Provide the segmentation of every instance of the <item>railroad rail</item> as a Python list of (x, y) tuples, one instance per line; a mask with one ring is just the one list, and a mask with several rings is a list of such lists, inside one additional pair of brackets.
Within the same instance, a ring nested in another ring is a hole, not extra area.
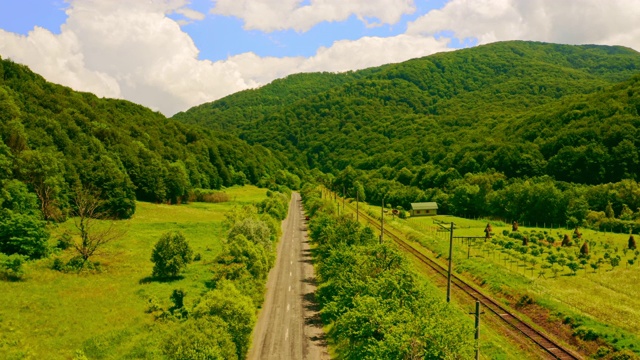
[[(583, 359), (582, 357), (559, 343), (542, 332), (534, 328), (517, 315), (511, 310), (499, 303), (459, 277), (452, 273), (452, 283), (466, 294), (479, 301), (487, 309), (529, 339), (542, 348), (544, 351), (557, 359)], [(399, 246), (410, 253), (421, 262), (431, 268), (442, 276), (447, 277), (447, 269), (439, 263), (420, 252), (412, 245), (405, 241), (397, 235), (386, 228), (384, 230), (384, 235), (391, 239)], [(378, 220), (372, 218), (369, 214), (359, 211), (360, 216), (375, 228), (380, 231), (380, 224)], [(353, 204), (348, 204), (351, 210), (357, 211)]]

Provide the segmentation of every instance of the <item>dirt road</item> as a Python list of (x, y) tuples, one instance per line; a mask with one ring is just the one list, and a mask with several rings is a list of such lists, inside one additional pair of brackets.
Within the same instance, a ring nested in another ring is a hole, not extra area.
[(275, 266), (271, 271), (268, 278), (266, 298), (253, 334), (253, 340), (248, 359), (329, 359), (322, 329), (314, 299), (315, 279), (306, 232), (306, 223), (304, 217), (299, 193), (293, 193), (287, 217), (282, 225), (283, 234), (278, 247), (278, 255)]

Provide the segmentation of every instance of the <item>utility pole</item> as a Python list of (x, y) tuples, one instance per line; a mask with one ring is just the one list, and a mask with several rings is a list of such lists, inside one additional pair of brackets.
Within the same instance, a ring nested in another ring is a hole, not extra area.
[(447, 303), (451, 302), (450, 301), (451, 295), (451, 282), (452, 262), (452, 258), (453, 238), (453, 234), (454, 224), (455, 223), (451, 222), (450, 233), (450, 241), (449, 258), (448, 269), (447, 290)]
[(476, 354), (475, 359), (478, 360), (480, 359), (479, 339), (480, 323), (480, 301), (476, 299), (475, 320), (475, 334), (476, 350)]
[(383, 241), (384, 225), (384, 196), (382, 200), (381, 215), (381, 230), (380, 239), (380, 243), (381, 245)]

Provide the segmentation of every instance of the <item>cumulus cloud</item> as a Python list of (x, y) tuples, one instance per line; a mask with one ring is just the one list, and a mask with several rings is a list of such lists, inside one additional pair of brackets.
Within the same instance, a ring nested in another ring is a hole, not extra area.
[(184, 0), (160, 0), (137, 2), (118, 0), (71, 0), (67, 20), (58, 36), (43, 28), (36, 28), (26, 36), (0, 31), (0, 54), (27, 65), (47, 79), (79, 90), (92, 92), (100, 96), (127, 99), (170, 115), (202, 103), (215, 100), (231, 93), (265, 84), (277, 78), (298, 72), (321, 71), (344, 71), (380, 65), (447, 50), (446, 40), (436, 40), (432, 37), (403, 35), (387, 38), (366, 37), (351, 41), (338, 41), (328, 48), (320, 48), (313, 57), (260, 57), (253, 53), (240, 54), (218, 62), (198, 59), (198, 50), (189, 35), (182, 31), (178, 23), (166, 16), (171, 13), (183, 12), (193, 19), (198, 16), (183, 10), (188, 2)]
[(432, 11), (409, 24), (407, 33), (417, 35), (433, 35), (446, 30), (453, 31), (456, 38), (477, 38), (480, 44), (497, 41), (518, 39), (573, 44), (595, 44), (624, 45), (640, 50), (640, 28), (637, 24), (640, 17), (640, 3), (636, 0), (592, 0), (570, 1), (546, 0), (452, 0), (441, 9)]
[(410, 14), (415, 11), (414, 0), (312, 0), (306, 6), (302, 0), (215, 0), (215, 5), (211, 12), (219, 15), (232, 16), (242, 19), (245, 24), (245, 29), (252, 30), (271, 31), (292, 29), (303, 32), (308, 30), (318, 23), (325, 21), (332, 22), (345, 20), (354, 15), (367, 24), (396, 24), (404, 14)]
[(55, 35), (43, 28), (36, 27), (26, 36), (19, 35), (0, 30), (0, 55), (8, 57), (17, 62), (27, 64), (36, 72), (44, 76), (50, 81), (66, 85), (76, 89), (95, 93), (110, 97), (120, 97), (120, 87), (116, 79), (104, 72), (87, 70), (83, 54), (80, 51), (80, 44), (75, 34), (68, 32), (63, 32), (59, 35)]

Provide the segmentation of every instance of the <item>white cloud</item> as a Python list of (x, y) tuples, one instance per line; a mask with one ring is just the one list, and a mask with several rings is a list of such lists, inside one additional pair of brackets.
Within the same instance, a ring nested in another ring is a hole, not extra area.
[(49, 80), (83, 91), (90, 91), (100, 96), (122, 98), (136, 102), (170, 115), (196, 105), (217, 99), (237, 91), (262, 85), (280, 77), (299, 72), (320, 71), (344, 71), (380, 65), (447, 50), (445, 40), (438, 41), (430, 37), (401, 35), (389, 38), (367, 37), (352, 41), (338, 41), (328, 48), (320, 48), (314, 57), (260, 57), (252, 53), (240, 54), (218, 62), (198, 59), (198, 50), (189, 35), (181, 30), (179, 24), (165, 15), (181, 10), (188, 2), (184, 0), (131, 2), (122, 0), (71, 0), (67, 20), (58, 36), (42, 28), (36, 28), (26, 36), (0, 31), (0, 54), (27, 65)]
[(457, 38), (477, 38), (480, 44), (497, 41), (518, 39), (573, 44), (595, 44), (624, 45), (640, 50), (640, 27), (637, 22), (640, 17), (640, 2), (636, 0), (592, 0), (570, 1), (548, 0), (451, 0), (443, 9), (432, 11), (409, 24), (407, 34), (433, 35), (444, 30), (452, 30)]
[(28, 65), (36, 72), (44, 76), (50, 81), (66, 85), (76, 89), (91, 92), (110, 97), (120, 97), (120, 88), (116, 79), (104, 72), (87, 70), (84, 57), (80, 51), (80, 45), (74, 33), (66, 31), (56, 36), (44, 28), (36, 27), (26, 36), (19, 35), (0, 30), (0, 55), (10, 58), (14, 61)]
[(293, 29), (302, 32), (307, 31), (315, 25), (324, 21), (332, 22), (345, 20), (354, 15), (370, 26), (371, 21), (375, 24), (396, 24), (404, 14), (410, 14), (415, 11), (414, 0), (311, 0), (309, 4), (305, 5), (302, 0), (214, 0), (215, 5), (211, 12), (216, 14), (237, 17), (245, 21), (245, 30), (260, 30), (268, 32), (279, 30)]
[(344, 40), (335, 42), (330, 48), (320, 48), (315, 56), (305, 60), (298, 68), (302, 71), (343, 71), (360, 69), (404, 61), (413, 58), (426, 56), (438, 52), (452, 50), (447, 47), (448, 41), (444, 39), (438, 40), (432, 37), (404, 35), (400, 35), (393, 37), (386, 38), (376, 37), (366, 37), (353, 41)]
[(186, 8), (181, 8), (177, 10), (176, 9), (176, 13), (180, 14), (191, 20), (196, 20), (200, 21), (205, 19), (205, 14), (202, 13), (192, 9)]

